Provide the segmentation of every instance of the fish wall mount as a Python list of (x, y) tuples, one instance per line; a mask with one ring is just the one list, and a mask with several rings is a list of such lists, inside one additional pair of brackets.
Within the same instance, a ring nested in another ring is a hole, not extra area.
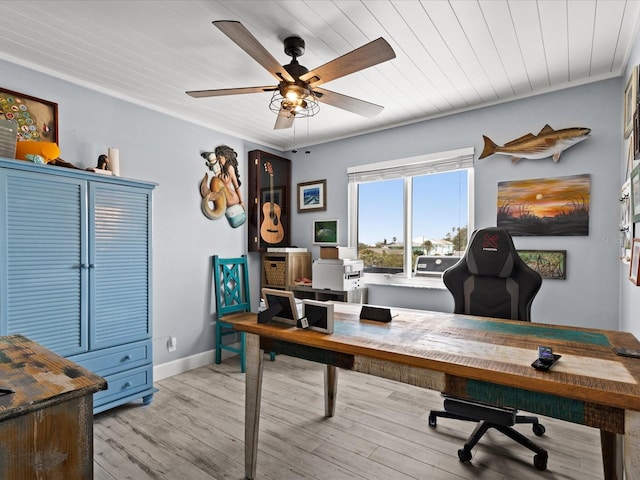
[(482, 159), (493, 154), (497, 154), (509, 156), (514, 164), (523, 158), (530, 159), (543, 159), (551, 156), (556, 164), (559, 160), (562, 152), (572, 146), (586, 139), (591, 134), (591, 129), (582, 127), (575, 127), (558, 130), (555, 130), (547, 123), (537, 135), (530, 133), (504, 144), (503, 146), (499, 146), (488, 137), (483, 134), (484, 144), (484, 148), (478, 159)]

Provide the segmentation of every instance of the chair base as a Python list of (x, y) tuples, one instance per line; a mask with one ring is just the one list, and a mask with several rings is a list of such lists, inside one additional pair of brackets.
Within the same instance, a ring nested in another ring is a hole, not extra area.
[[(238, 354), (240, 356), (241, 366), (241, 373), (245, 373), (246, 368), (245, 357), (245, 332), (238, 332), (234, 330), (232, 325), (228, 323), (217, 320), (215, 328), (215, 336), (216, 340), (215, 351), (215, 364), (220, 364), (222, 359), (222, 349)], [(232, 345), (227, 345), (222, 343), (222, 339), (226, 336), (231, 335), (235, 335), (240, 334), (240, 346), (236, 347)], [(275, 361), (276, 352), (269, 352), (271, 361)]]
[[(215, 350), (215, 364), (221, 364), (222, 349), (238, 354), (240, 356), (241, 366), (241, 372), (244, 373), (246, 368), (245, 361), (245, 336), (244, 332), (236, 332), (231, 324), (217, 320), (215, 328), (215, 337), (216, 341)], [(238, 347), (231, 345), (223, 344), (223, 338), (229, 335), (239, 335), (240, 341), (240, 346)]]
[[(539, 423), (537, 417), (516, 415), (515, 410), (481, 405), (476, 405), (481, 413), (488, 413), (491, 418), (487, 420), (448, 411), (431, 411), (428, 420), (429, 426), (433, 428), (437, 427), (437, 418), (447, 418), (466, 421), (479, 422), (467, 440), (462, 448), (458, 450), (458, 456), (461, 462), (469, 462), (472, 457), (471, 451), (488, 429), (493, 428), (534, 452), (533, 466), (539, 471), (543, 471), (547, 469), (548, 452), (537, 444), (512, 427), (515, 424), (532, 424), (533, 433), (538, 437), (546, 433), (543, 425)], [(469, 411), (473, 403), (447, 398), (445, 402), (445, 408), (450, 407), (464, 411)]]

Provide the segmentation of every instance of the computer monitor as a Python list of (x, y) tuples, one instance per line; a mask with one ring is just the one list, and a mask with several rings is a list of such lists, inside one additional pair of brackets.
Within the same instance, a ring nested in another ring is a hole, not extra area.
[(296, 326), (299, 318), (294, 295), (291, 291), (272, 289), (266, 288), (262, 288), (261, 293), (267, 309), (276, 305), (280, 305), (281, 309), (273, 318), (273, 320)]

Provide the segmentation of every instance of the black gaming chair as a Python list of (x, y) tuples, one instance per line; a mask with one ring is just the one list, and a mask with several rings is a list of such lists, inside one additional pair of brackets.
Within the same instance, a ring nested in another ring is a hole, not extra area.
[[(465, 253), (458, 263), (443, 272), (443, 281), (453, 296), (454, 300), (454, 313), (530, 321), (531, 304), (542, 283), (541, 276), (527, 265), (519, 256), (508, 231), (500, 228), (483, 228), (473, 233)], [(458, 450), (459, 460), (465, 462), (471, 459), (471, 450), (489, 428), (494, 428), (536, 453), (533, 464), (539, 470), (546, 470), (548, 456), (548, 452), (511, 427), (520, 423), (532, 423), (535, 436), (544, 435), (545, 430), (536, 417), (518, 415), (516, 410), (507, 406), (494, 406), (449, 396), (445, 396), (444, 411), (431, 411), (429, 415), (429, 425), (435, 428), (438, 417), (479, 422), (462, 449)]]

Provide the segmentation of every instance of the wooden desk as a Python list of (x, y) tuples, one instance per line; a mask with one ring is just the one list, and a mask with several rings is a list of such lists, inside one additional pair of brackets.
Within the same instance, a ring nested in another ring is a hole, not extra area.
[(0, 388), (14, 391), (0, 396), (0, 479), (79, 480), (93, 480), (93, 393), (106, 388), (106, 381), (98, 376), (20, 335), (0, 337)]
[[(392, 313), (397, 316), (388, 324), (357, 320), (361, 305), (335, 303), (335, 332), (331, 335), (274, 324), (257, 324), (255, 314), (249, 313), (225, 317), (238, 330), (246, 332), (245, 474), (248, 479), (255, 479), (263, 362), (263, 351), (272, 351), (325, 364), (325, 416), (334, 416), (337, 390), (337, 366), (488, 403), (511, 406), (535, 413), (597, 428), (601, 431), (605, 480), (622, 480), (622, 456), (618, 449), (620, 435), (624, 435), (624, 467), (628, 479), (640, 479), (640, 360), (616, 356), (611, 347), (640, 348), (640, 342), (630, 333), (501, 320), (434, 312), (392, 308)], [(537, 356), (537, 346), (541, 344), (550, 346), (563, 357), (549, 372), (537, 372), (529, 365)], [(433, 435), (429, 432), (425, 421), (425, 435)]]

